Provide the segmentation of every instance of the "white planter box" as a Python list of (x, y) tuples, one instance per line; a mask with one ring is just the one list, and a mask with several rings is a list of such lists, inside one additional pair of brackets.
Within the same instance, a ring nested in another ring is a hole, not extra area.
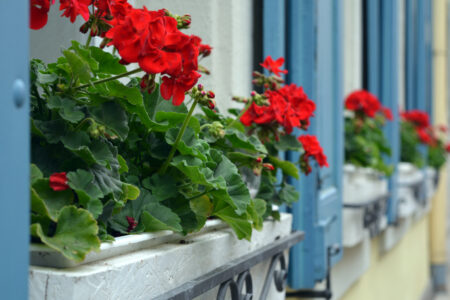
[[(369, 168), (360, 168), (348, 164), (344, 166), (343, 187), (343, 204), (360, 204), (368, 202), (388, 194), (388, 183), (386, 178), (379, 173)], [(364, 227), (364, 223), (363, 219), (364, 215), (364, 209), (344, 208), (343, 211), (343, 243), (344, 247), (353, 247), (362, 242), (367, 231)], [(385, 218), (381, 219), (378, 225), (380, 229), (385, 227), (387, 223)]]
[[(128, 236), (125, 243), (122, 238), (109, 245), (102, 245), (102, 251), (98, 254), (94, 253), (87, 258), (91, 261), (84, 264), (62, 269), (38, 266), (30, 266), (29, 277), (29, 299), (101, 300), (124, 299), (151, 299), (232, 261), (262, 247), (270, 244), (278, 238), (288, 236), (291, 231), (292, 216), (288, 214), (281, 214), (281, 222), (269, 221), (264, 222), (264, 228), (261, 232), (255, 231), (251, 242), (237, 239), (231, 229), (227, 227), (220, 227), (219, 222), (211, 225), (202, 233), (183, 237), (179, 235), (166, 232), (132, 236)], [(270, 260), (257, 265), (250, 270), (253, 280), (254, 299), (258, 299), (263, 285)], [(284, 299), (284, 292), (277, 292), (273, 283), (267, 299)], [(216, 299), (218, 286), (209, 292), (195, 299)], [(41, 263), (49, 264), (50, 259), (42, 259)], [(126, 243), (129, 248), (129, 253), (124, 252), (126, 248)], [(106, 258), (110, 253), (114, 253), (112, 257)], [(49, 253), (54, 257), (55, 253)]]
[(419, 169), (410, 163), (401, 162), (398, 166), (398, 218), (407, 218), (413, 215), (417, 209), (418, 205), (414, 191), (413, 187), (419, 183), (424, 180), (424, 173)]

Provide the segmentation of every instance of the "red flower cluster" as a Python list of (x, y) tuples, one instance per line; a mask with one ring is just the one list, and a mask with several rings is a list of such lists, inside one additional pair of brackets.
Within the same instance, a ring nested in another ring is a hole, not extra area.
[(66, 176), (66, 172), (63, 172), (59, 173), (53, 173), (49, 178), (49, 186), (55, 191), (61, 191), (69, 189), (69, 187), (67, 184), (68, 180)]
[(435, 146), (437, 143), (437, 138), (436, 138), (430, 123), (429, 117), (427, 113), (423, 111), (419, 110), (412, 110), (406, 111), (401, 113), (402, 119), (408, 122), (411, 122), (415, 127), (417, 135), (422, 143), (431, 146)]
[(388, 107), (383, 107), (377, 97), (371, 93), (365, 90), (358, 90), (353, 92), (349, 95), (345, 101), (345, 105), (348, 110), (356, 111), (361, 112), (368, 117), (373, 118), (379, 111), (389, 120), (393, 120), (393, 116), (391, 111)]
[(286, 70), (280, 70), (280, 68), (284, 63), (284, 59), (285, 58), (281, 57), (274, 61), (271, 57), (272, 56), (267, 56), (263, 63), (259, 64), (270, 72), (275, 74), (275, 75), (280, 77), (280, 73), (286, 74), (289, 72)]
[(72, 23), (75, 22), (76, 19), (78, 15), (81, 15), (85, 21), (88, 21), (90, 16), (89, 9), (89, 5), (93, 4), (92, 3), (92, 0), (60, 0), (60, 10), (64, 10), (62, 16), (69, 18)]
[(328, 166), (327, 158), (323, 152), (323, 150), (319, 142), (315, 136), (311, 135), (304, 135), (297, 138), (302, 144), (305, 151), (301, 158), (303, 161), (302, 167), (307, 175), (311, 172), (311, 167), (309, 163), (309, 158), (311, 157), (315, 159), (320, 167)]
[(174, 105), (178, 105), (182, 103), (185, 97), (185, 93), (193, 87), (201, 75), (197, 72), (198, 66), (197, 62), (199, 53), (200, 38), (196, 36), (188, 36), (177, 29), (177, 20), (166, 15), (164, 10), (154, 11), (149, 11), (146, 9), (138, 9), (130, 8), (123, 20), (115, 20), (115, 25), (106, 33), (106, 37), (112, 40), (110, 44), (115, 46), (126, 63), (138, 63), (141, 68), (146, 72), (152, 74), (163, 74), (161, 88), (161, 94), (164, 99), (169, 100), (173, 95), (173, 101)]
[(420, 110), (409, 110), (411, 111), (406, 111), (401, 113), (401, 117), (405, 120), (414, 123), (415, 126), (419, 128), (428, 128), (430, 125), (429, 117), (427, 113)]
[(290, 134), (295, 127), (307, 129), (310, 123), (309, 119), (313, 114), (315, 110), (315, 103), (309, 99), (302, 87), (299, 87), (294, 84), (287, 85), (276, 91), (268, 90), (265, 94), (269, 101), (269, 106), (258, 106), (253, 102), (249, 108), (242, 116), (240, 120), (245, 126), (249, 126), (253, 123), (260, 124), (269, 124), (276, 122), (282, 126), (283, 126), (286, 133)]
[[(46, 25), (48, 20), (48, 13), (50, 9), (50, 4), (54, 4), (56, 0), (30, 0), (30, 28), (36, 30), (40, 29)], [(89, 5), (91, 5), (94, 0), (60, 0), (60, 6), (59, 10), (64, 10), (62, 16), (69, 18), (72, 23), (73, 23), (78, 15), (81, 15), (85, 21), (89, 20), (90, 13), (89, 12)], [(97, 2), (101, 1), (105, 2), (110, 0), (96, 0)]]

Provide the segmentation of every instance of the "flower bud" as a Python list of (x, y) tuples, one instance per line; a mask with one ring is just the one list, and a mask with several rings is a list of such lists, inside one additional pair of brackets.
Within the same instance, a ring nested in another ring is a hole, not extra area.
[(259, 156), (256, 160), (257, 163), (262, 163), (262, 158), (260, 157)]
[(84, 34), (88, 32), (90, 25), (90, 23), (89, 22), (85, 22), (80, 28), (80, 30), (79, 28), (80, 32)]
[(272, 164), (268, 163), (264, 163), (263, 166), (266, 170), (271, 171), (275, 170), (274, 169), (274, 166)]
[(211, 110), (215, 108), (216, 104), (216, 102), (212, 99), (211, 98), (208, 102), (208, 106)]
[(215, 96), (214, 92), (210, 91), (209, 90), (207, 94), (208, 98), (214, 99), (215, 97)]
[(256, 92), (254, 91), (252, 91), (251, 94), (252, 97), (256, 96)]
[(200, 94), (203, 96), (206, 96), (206, 93), (203, 89)]
[(201, 91), (203, 90), (204, 86), (203, 85), (199, 83), (197, 86), (198, 90)]

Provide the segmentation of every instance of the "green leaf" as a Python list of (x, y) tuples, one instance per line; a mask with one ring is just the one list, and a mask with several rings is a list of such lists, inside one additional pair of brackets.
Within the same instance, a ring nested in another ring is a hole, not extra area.
[(152, 191), (153, 197), (159, 202), (169, 199), (178, 195), (178, 190), (175, 179), (171, 176), (166, 174), (163, 175), (155, 173), (149, 178), (144, 179), (143, 184), (144, 187)]
[(263, 216), (265, 215), (266, 211), (267, 203), (266, 201), (262, 199), (256, 198), (257, 199), (252, 199), (252, 203), (248, 206), (248, 210), (247, 211), (253, 223), (253, 227), (258, 230), (261, 230), (263, 226)]
[(58, 120), (44, 121), (36, 120), (32, 120), (32, 124), (35, 129), (38, 130), (40, 136), (44, 136), (47, 141), (52, 144), (58, 143), (61, 139), (66, 133), (67, 129), (67, 125), (66, 124), (63, 120), (57, 119)]
[(91, 72), (89, 64), (81, 57), (78, 55), (68, 50), (64, 50), (63, 53), (72, 71), (73, 76), (79, 78), (82, 83), (88, 83), (91, 78)]
[(226, 130), (226, 137), (231, 143), (234, 149), (244, 149), (249, 151), (262, 153), (267, 155), (267, 149), (260, 141), (256, 136), (252, 135), (248, 136), (234, 128), (230, 128)]
[(129, 170), (126, 162), (124, 158), (119, 154), (118, 153), (117, 158), (119, 163), (120, 169), (119, 167), (119, 172), (120, 174), (127, 173)]
[(57, 96), (50, 96), (47, 103), (48, 108), (53, 109), (57, 109), (60, 116), (65, 120), (72, 123), (76, 123), (82, 120), (86, 115), (81, 111), (80, 107), (76, 106), (76, 103), (72, 100), (66, 98), (62, 98)]
[(111, 54), (97, 47), (90, 47), (91, 56), (97, 61), (99, 66), (98, 73), (112, 74), (116, 75), (121, 74), (127, 72), (127, 70), (125, 66), (119, 63), (119, 59)]
[(108, 194), (122, 195), (122, 187), (123, 183), (120, 179), (120, 176), (118, 172), (118, 165), (114, 166), (110, 169), (100, 165), (93, 165), (90, 170), (94, 176), (94, 180), (95, 184), (99, 187), (103, 194), (104, 195), (110, 195)]
[(293, 203), (298, 201), (300, 196), (299, 192), (295, 189), (295, 187), (289, 184), (285, 183), (283, 183), (283, 185), (280, 191), (279, 192), (279, 196), (281, 203), (285, 203), (289, 205)]
[(288, 161), (281, 160), (274, 156), (269, 156), (269, 160), (275, 167), (280, 168), (283, 172), (284, 173), (297, 179), (299, 179), (299, 171), (297, 167), (292, 163)]
[(37, 179), (31, 189), (31, 210), (34, 212), (43, 216), (47, 216), (54, 221), (58, 219), (60, 212), (65, 206), (70, 205), (73, 201), (73, 194), (70, 189), (61, 191), (55, 191), (50, 188), (48, 179)]
[[(203, 140), (199, 139), (193, 129), (187, 127), (183, 135), (183, 136), (178, 144), (177, 149), (182, 155), (188, 155), (193, 156), (199, 158), (203, 161), (207, 161), (207, 156), (205, 155), (209, 153), (209, 144)], [(167, 131), (165, 137), (166, 142), (170, 145), (174, 145), (177, 136), (180, 129), (178, 128), (172, 128)]]
[(214, 208), (213, 204), (210, 200), (208, 196), (204, 195), (199, 197), (198, 197), (189, 201), (189, 204), (192, 211), (197, 215), (205, 218), (209, 217), (212, 213)]
[(224, 177), (218, 178), (214, 178), (214, 172), (210, 169), (204, 166), (203, 161), (197, 158), (189, 156), (182, 156), (177, 156), (172, 160), (171, 165), (178, 169), (184, 174), (195, 184), (201, 184), (208, 187), (216, 189), (222, 188), (226, 188), (226, 183)]
[(221, 219), (227, 223), (234, 231), (239, 239), (245, 238), (250, 241), (252, 232), (252, 226), (247, 218), (246, 214), (240, 215), (236, 214), (234, 208), (228, 205), (223, 205), (223, 204), (219, 206), (218, 210), (217, 207), (213, 214)]
[(210, 193), (216, 198), (220, 198), (227, 202), (235, 208), (238, 215), (242, 214), (247, 211), (247, 206), (250, 204), (251, 198), (247, 187), (238, 171), (237, 167), (226, 157), (222, 155), (218, 155), (216, 158), (216, 162), (219, 162), (214, 172), (214, 176), (217, 178), (221, 178), (225, 179), (226, 185), (226, 189), (217, 190)]
[(31, 164), (31, 172), (30, 170), (31, 178), (31, 185), (32, 185), (38, 180), (43, 178), (43, 175), (39, 168), (34, 164)]
[(58, 219), (56, 230), (54, 235), (50, 237), (43, 230), (40, 224), (36, 223), (31, 225), (31, 232), (34, 236), (38, 236), (43, 243), (63, 254), (66, 257), (77, 262), (84, 260), (86, 254), (93, 250), (98, 251), (100, 247), (100, 241), (97, 236), (98, 228), (95, 220), (89, 212), (83, 209), (78, 209), (74, 206), (67, 206), (62, 209)]
[(303, 147), (302, 145), (295, 136), (286, 134), (287, 135), (281, 135), (278, 142), (274, 143), (275, 148), (280, 151), (290, 151), (288, 150), (294, 151), (298, 151), (300, 155), (305, 151), (303, 151)]
[(97, 122), (112, 130), (122, 141), (126, 139), (129, 131), (128, 122), (128, 117), (126, 113), (120, 105), (114, 102), (106, 102), (98, 106), (89, 108), (89, 111), (96, 122)]
[(110, 81), (105, 83), (109, 92), (109, 96), (116, 97), (126, 99), (130, 105), (143, 107), (144, 102), (143, 101), (143, 97), (139, 89), (140, 88), (133, 87), (129, 87), (124, 85), (115, 79), (114, 81)]
[(145, 210), (142, 214), (141, 218), (141, 222), (143, 223), (146, 232), (151, 232), (163, 230), (171, 230), (177, 232), (181, 232), (182, 228), (180, 224), (180, 218), (169, 208), (160, 204), (156, 203), (150, 203), (145, 206)]
[(131, 184), (125, 183), (122, 185), (123, 195), (124, 199), (129, 200), (134, 200), (139, 197), (140, 192), (139, 188)]
[(99, 64), (91, 55), (91, 54), (90, 50), (85, 48), (85, 46), (80, 45), (80, 43), (76, 41), (72, 40), (71, 43), (72, 43), (72, 47), (70, 49), (74, 50), (82, 59), (88, 63), (91, 70), (94, 71), (98, 70), (99, 66)]
[(119, 212), (108, 219), (108, 223), (111, 228), (116, 231), (123, 234), (129, 234), (128, 229), (129, 225), (126, 217), (130, 217), (134, 218), (138, 225), (132, 232), (136, 233), (144, 231), (144, 227), (139, 220), (144, 209), (144, 206), (152, 201), (152, 196), (149, 192), (144, 189), (143, 188), (139, 196), (136, 200), (127, 202), (120, 212)]
[(68, 181), (68, 185), (73, 189), (78, 192), (79, 191), (83, 191), (90, 197), (94, 199), (99, 199), (103, 197), (103, 193), (99, 188), (94, 182), (94, 177), (92, 173), (88, 171), (81, 169), (76, 170), (78, 171), (73, 172), (69, 172), (67, 175)]

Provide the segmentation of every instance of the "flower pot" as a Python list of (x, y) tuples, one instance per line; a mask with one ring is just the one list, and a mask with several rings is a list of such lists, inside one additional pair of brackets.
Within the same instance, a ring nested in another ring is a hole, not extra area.
[[(29, 281), (29, 299), (97, 299), (152, 299), (218, 268), (227, 266), (230, 262), (262, 249), (291, 235), (292, 215), (282, 213), (280, 221), (265, 221), (263, 231), (254, 231), (251, 242), (237, 239), (232, 230), (219, 221), (210, 222), (205, 230), (193, 235), (183, 236), (168, 232), (162, 232), (155, 234), (140, 234), (123, 237), (110, 244), (102, 244), (101, 252), (90, 254), (82, 264), (67, 263), (63, 258), (54, 259), (58, 256), (49, 249), (31, 250), (32, 263), (42, 266), (30, 266)], [(253, 281), (253, 289), (254, 299), (258, 299), (264, 283), (270, 259), (252, 267), (250, 271)], [(284, 299), (284, 292), (278, 292), (272, 282), (267, 299)], [(216, 299), (218, 286), (201, 296), (201, 299)], [(52, 265), (55, 267), (45, 267), (41, 265)]]
[[(384, 176), (372, 169), (368, 168), (361, 168), (349, 164), (344, 165), (343, 188), (343, 202), (344, 206), (343, 213), (343, 243), (344, 247), (353, 247), (362, 241), (365, 235), (364, 220), (364, 214), (365, 210), (371, 202), (388, 194), (388, 185), (387, 180)], [(385, 228), (387, 219), (384, 217), (376, 220), (378, 229)]]
[(437, 170), (431, 167), (427, 167), (425, 170), (425, 176), (426, 180), (425, 185), (425, 193), (427, 201), (430, 202), (430, 200), (433, 196), (436, 190), (436, 189), (438, 182), (438, 175)]
[(409, 217), (414, 214), (414, 213), (418, 207), (418, 201), (420, 200), (421, 194), (423, 191), (420, 186), (423, 182), (425, 177), (423, 172), (412, 164), (410, 163), (401, 162), (398, 166), (398, 218), (405, 218)]

